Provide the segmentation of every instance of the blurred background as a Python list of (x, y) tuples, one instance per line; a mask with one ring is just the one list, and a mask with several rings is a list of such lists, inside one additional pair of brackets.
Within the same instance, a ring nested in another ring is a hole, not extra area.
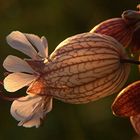
[[(4, 70), (2, 66), (3, 61), (7, 55), (11, 54), (16, 55), (22, 57), (24, 55), (14, 50), (7, 45), (5, 38), (10, 32), (14, 30), (18, 30), (22, 32), (32, 33), (36, 34), (40, 36), (44, 35), (48, 39), (49, 45), (49, 55), (58, 44), (66, 38), (73, 35), (91, 30), (94, 26), (104, 20), (115, 17), (120, 17), (123, 11), (129, 9), (136, 9), (136, 6), (139, 2), (135, 0), (119, 0), (115, 1), (111, 0), (0, 0), (0, 76), (2, 80), (4, 78), (3, 74)], [(118, 118), (114, 116), (111, 111), (111, 105), (113, 101), (117, 94), (105, 98), (98, 101), (86, 104), (80, 105), (76, 105), (66, 104), (60, 101), (54, 100), (53, 109), (48, 115), (42, 126), (38, 129), (34, 128), (29, 129), (17, 126), (17, 122), (10, 114), (10, 108), (11, 102), (0, 100), (0, 140), (10, 140), (8, 139), (21, 140), (104, 140), (102, 139), (111, 140), (140, 140), (140, 139), (136, 134), (130, 124), (129, 119), (125, 118)], [(132, 82), (139, 78), (137, 66), (133, 66), (130, 77), (127, 84)], [(25, 93), (25, 89), (23, 89), (14, 94), (19, 95)], [(4, 91), (4, 94), (10, 95), (11, 94)]]

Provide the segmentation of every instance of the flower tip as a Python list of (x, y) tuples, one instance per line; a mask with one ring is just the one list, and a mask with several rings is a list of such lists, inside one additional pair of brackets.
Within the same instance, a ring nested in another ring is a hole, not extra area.
[(12, 88), (12, 85), (11, 87), (8, 81), (7, 76), (3, 81), (4, 89), (9, 92), (13, 92), (18, 91), (16, 89)]
[(48, 46), (48, 42), (45, 36), (42, 36), (41, 39), (46, 49)]
[(12, 31), (11, 33), (6, 36), (6, 39), (8, 43), (9, 39), (12, 39), (10, 38), (19, 34), (21, 34), (21, 32), (19, 31)]

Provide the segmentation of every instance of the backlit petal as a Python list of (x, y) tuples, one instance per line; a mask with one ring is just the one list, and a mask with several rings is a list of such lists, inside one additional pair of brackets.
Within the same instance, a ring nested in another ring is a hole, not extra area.
[(45, 54), (47, 58), (48, 56), (48, 43), (47, 39), (43, 36), (42, 35), (41, 40), (44, 45), (45, 49)]
[(9, 74), (4, 80), (4, 87), (7, 91), (12, 92), (14, 92), (28, 85), (37, 78), (36, 76), (28, 74), (20, 73), (11, 73), (13, 74)]
[(9, 57), (8, 55), (4, 61), (3, 66), (7, 71), (12, 72), (21, 72), (34, 73), (34, 71), (29, 65), (26, 61), (23, 60), (18, 57), (11, 55), (9, 55)]
[(21, 52), (22, 52), (28, 56), (34, 59), (37, 59), (37, 53), (36, 51), (27, 39), (25, 35), (22, 33), (18, 31), (14, 31), (7, 36), (7, 41), (10, 46), (15, 49), (20, 51)]
[(44, 43), (43, 44), (41, 40), (37, 35), (31, 34), (25, 34), (27, 38), (29, 41), (30, 43), (31, 41), (31, 45), (32, 43), (34, 47), (37, 47), (35, 48), (39, 51), (39, 55), (43, 58), (46, 58), (46, 55)]
[(41, 121), (46, 115), (46, 114), (52, 110), (52, 98), (50, 97), (41, 96), (33, 95), (29, 95), (20, 98), (16, 100), (12, 103), (11, 109), (11, 113), (14, 118), (18, 121), (20, 121), (18, 125), (21, 126), (27, 127), (31, 127), (35, 126), (36, 128), (40, 126), (41, 122)]

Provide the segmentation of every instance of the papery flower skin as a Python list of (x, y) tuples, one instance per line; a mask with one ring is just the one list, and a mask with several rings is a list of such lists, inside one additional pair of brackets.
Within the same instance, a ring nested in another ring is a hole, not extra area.
[(121, 44), (111, 37), (104, 35), (97, 34), (93, 33), (85, 33), (77, 35), (68, 38), (59, 44), (49, 58), (53, 62), (48, 64), (45, 68), (47, 74), (45, 77), (47, 84), (46, 86), (50, 94), (56, 98), (65, 102), (77, 104), (82, 103), (86, 103), (92, 101), (97, 100), (104, 97), (119, 91), (126, 81), (128, 77), (130, 70), (130, 64), (124, 64), (120, 63), (120, 59), (124, 58), (128, 58), (126, 52)]
[(115, 115), (122, 117), (129, 117), (132, 125), (136, 132), (140, 135), (140, 81), (137, 81), (129, 85), (120, 92), (114, 101), (112, 105), (112, 110)]
[(123, 46), (121, 44), (111, 37), (94, 33), (84, 33), (73, 36), (68, 38), (59, 44), (51, 55), (48, 58), (48, 53), (47, 42), (44, 37), (40, 38), (37, 36), (30, 34), (24, 34), (18, 31), (16, 31), (7, 36), (7, 40), (8, 44), (13, 48), (18, 50), (32, 58), (23, 60), (17, 57), (11, 55), (6, 58), (3, 64), (4, 68), (8, 71), (12, 73), (7, 76), (4, 80), (4, 86), (6, 90), (10, 92), (14, 92), (20, 89), (25, 86), (29, 86), (26, 92), (28, 95), (20, 98), (16, 100), (12, 103), (11, 109), (11, 113), (13, 117), (19, 121), (19, 126), (30, 127), (39, 127), (41, 121), (52, 108), (52, 97), (68, 103), (78, 104), (85, 103), (99, 99), (119, 91), (127, 80), (130, 70), (130, 64), (126, 63), (121, 63), (120, 59), (126, 59), (128, 58)]
[(139, 99), (140, 93), (140, 81), (137, 81), (129, 85), (120, 92), (117, 96), (112, 106), (112, 108), (114, 112), (114, 114), (119, 115), (117, 116), (128, 117), (133, 116), (139, 114), (140, 112), (140, 108), (136, 107), (139, 105), (140, 97)]
[(140, 11), (139, 11), (128, 10), (124, 11), (121, 18), (113, 18), (102, 22), (93, 28), (90, 32), (100, 33), (103, 34), (111, 36), (120, 42), (125, 47), (130, 47), (131, 53), (137, 53), (138, 50), (140, 50)]

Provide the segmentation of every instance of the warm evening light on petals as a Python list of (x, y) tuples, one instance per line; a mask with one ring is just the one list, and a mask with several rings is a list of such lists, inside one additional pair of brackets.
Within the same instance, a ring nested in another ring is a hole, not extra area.
[[(38, 50), (38, 54), (43, 58), (47, 58), (48, 57), (48, 53), (46, 51), (46, 45), (47, 47), (46, 43), (44, 46), (44, 42), (42, 42), (42, 41), (37, 35), (31, 34), (25, 34), (25, 35), (30, 43)], [(43, 41), (45, 41), (44, 39), (46, 38), (44, 38)]]
[(21, 72), (34, 73), (35, 72), (29, 65), (26, 61), (18, 57), (12, 55), (8, 55), (10, 56), (7, 56), (3, 63), (3, 66), (7, 71), (12, 72)]
[(37, 53), (36, 51), (27, 39), (24, 34), (18, 31), (13, 31), (12, 33), (7, 36), (7, 43), (13, 48), (21, 52), (34, 59), (37, 59)]
[(9, 74), (4, 80), (4, 87), (7, 91), (12, 92), (14, 92), (24, 87), (25, 86), (26, 86), (36, 79), (36, 76), (28, 74), (20, 73), (11, 73), (13, 74)]
[(110, 36), (101, 34), (88, 32), (75, 35), (68, 38), (61, 42), (52, 53), (48, 59), (48, 45), (47, 41), (45, 37), (41, 37), (41, 40), (38, 36), (31, 34), (25, 34), (18, 32), (12, 32), (9, 36), (12, 34), (19, 34), (19, 40), (16, 35), (12, 35), (12, 39), (16, 42), (21, 43), (21, 46), (17, 49), (17, 43), (16, 45), (16, 49), (26, 54), (26, 52), (29, 48), (28, 54), (31, 50), (29, 46), (30, 43), (31, 48), (35, 49), (36, 57), (29, 59), (25, 59), (23, 60), (17, 57), (9, 55), (4, 62), (4, 68), (10, 72), (15, 72), (8, 75), (4, 80), (4, 86), (6, 90), (10, 92), (14, 92), (28, 85), (28, 88), (26, 92), (28, 95), (20, 98), (14, 101), (11, 108), (11, 113), (13, 117), (19, 121), (19, 126), (30, 127), (40, 127), (41, 121), (52, 108), (52, 98), (60, 100), (67, 103), (78, 104), (86, 103), (97, 100), (115, 93), (119, 91), (123, 86), (127, 80), (129, 75), (130, 70), (130, 66), (129, 62), (134, 62), (128, 58), (128, 57), (124, 47), (116, 40)]
[(31, 127), (35, 126), (36, 128), (40, 126), (41, 122), (49, 111), (51, 111), (52, 107), (52, 97), (44, 95), (48, 93), (46, 93), (46, 83), (43, 77), (44, 69), (46, 61), (47, 63), (48, 53), (48, 44), (46, 39), (44, 36), (40, 38), (38, 36), (31, 34), (24, 34), (18, 31), (14, 31), (9, 35), (7, 37), (7, 41), (10, 46), (22, 52), (30, 57), (31, 59), (26, 58), (24, 59), (11, 55), (10, 55), (5, 59), (3, 63), (3, 67), (10, 73), (4, 80), (4, 87), (7, 91), (12, 92), (14, 92), (26, 86), (30, 86), (29, 87), (26, 92), (28, 95), (24, 97), (19, 98), (13, 102), (12, 106), (11, 107), (11, 113), (14, 118), (19, 121), (20, 121), (18, 125), (21, 126), (27, 127)]
[(41, 38), (41, 42), (42, 42), (45, 48), (45, 56), (48, 57), (48, 43), (47, 39), (43, 36)]
[(115, 115), (123, 117), (127, 117), (134, 116), (140, 114), (140, 105), (139, 107), (140, 101), (140, 81), (136, 81), (125, 88), (119, 93), (112, 105), (112, 109)]
[(27, 127), (31, 127), (35, 126), (37, 128), (40, 126), (41, 122), (44, 118), (46, 115), (46, 114), (52, 110), (52, 98), (50, 97), (38, 96), (31, 95), (27, 95), (27, 96), (19, 98), (20, 99), (15, 100), (12, 104), (11, 109), (11, 113), (14, 118), (18, 121), (20, 121), (18, 125), (21, 126)]

